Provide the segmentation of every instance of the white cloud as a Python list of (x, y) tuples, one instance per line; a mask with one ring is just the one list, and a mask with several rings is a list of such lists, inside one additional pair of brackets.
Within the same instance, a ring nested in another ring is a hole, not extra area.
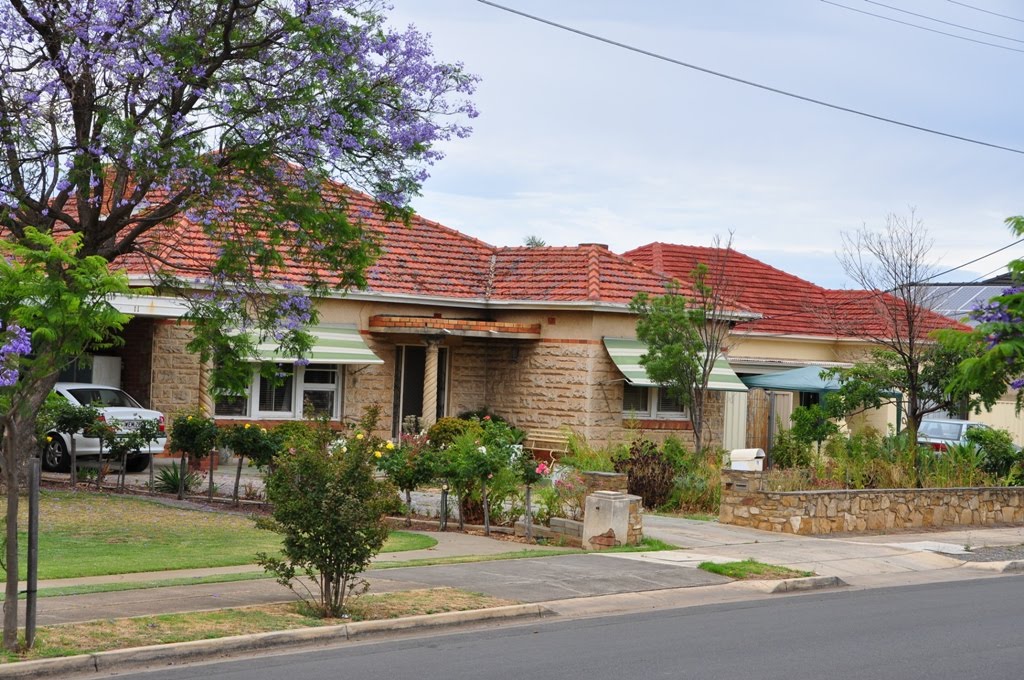
[[(833, 253), (840, 245), (839, 232), (884, 225), (885, 215), (915, 206), (935, 240), (934, 253), (945, 267), (958, 265), (1012, 241), (1002, 219), (1024, 211), (1019, 189), (1024, 179), (1024, 157), (897, 127), (773, 95), (613, 48), (464, 0), (396, 0), (397, 23), (413, 22), (432, 33), (440, 57), (461, 61), (484, 78), (477, 99), (482, 113), (472, 138), (452, 143), (415, 206), (423, 215), (498, 245), (515, 245), (534, 234), (553, 244), (603, 241), (619, 252), (653, 240), (704, 244), (733, 230), (737, 248), (817, 283), (842, 286)], [(1018, 72), (1020, 55), (928, 34), (802, 0), (767, 3), (733, 0), (711, 3), (507, 0), (516, 7), (699, 64), (848, 106), (1010, 146), (1024, 146), (1018, 121), (1022, 98), (1013, 75)], [(900, 6), (980, 26), (989, 26), (984, 17), (918, 0)], [(985, 274), (1024, 250), (1018, 247), (971, 267)]]

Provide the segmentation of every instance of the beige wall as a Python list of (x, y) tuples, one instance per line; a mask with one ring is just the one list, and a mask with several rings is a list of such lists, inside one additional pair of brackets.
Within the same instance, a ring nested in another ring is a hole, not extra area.
[(150, 396), (151, 407), (162, 412), (170, 419), (178, 412), (199, 408), (200, 404), (200, 364), (198, 356), (188, 351), (185, 346), (191, 339), (191, 331), (189, 327), (174, 320), (162, 320), (155, 322), (152, 339), (152, 376)]

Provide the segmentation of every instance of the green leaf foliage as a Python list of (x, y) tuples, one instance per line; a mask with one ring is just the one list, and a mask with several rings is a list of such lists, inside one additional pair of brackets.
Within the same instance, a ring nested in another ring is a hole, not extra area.
[(273, 508), (271, 521), (261, 520), (257, 525), (279, 532), (283, 537), (282, 558), (259, 553), (259, 563), (276, 576), (278, 581), (294, 590), (300, 586), (297, 577), (303, 573), (317, 585), (316, 601), (308, 603), (322, 616), (337, 617), (345, 612), (345, 597), (359, 585), (356, 577), (366, 569), (372, 557), (380, 551), (389, 532), (384, 517), (397, 509), (396, 489), (389, 482), (376, 479), (374, 475), (376, 456), (380, 442), (361, 429), (348, 437), (345, 443), (329, 452), (303, 447), (279, 458), (276, 468), (267, 477), (266, 494)]

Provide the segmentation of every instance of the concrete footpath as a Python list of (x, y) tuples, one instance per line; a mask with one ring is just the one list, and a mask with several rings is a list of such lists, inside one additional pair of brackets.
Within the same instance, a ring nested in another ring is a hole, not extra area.
[[(1024, 527), (823, 538), (783, 535), (707, 522), (647, 515), (644, 519), (646, 535), (681, 547), (677, 550), (645, 553), (594, 553), (446, 565), (373, 569), (365, 573), (371, 593), (449, 586), (530, 604), (482, 613), (469, 612), (401, 620), (347, 624), (344, 631), (246, 636), (250, 643), (237, 639), (168, 645), (134, 656), (126, 652), (88, 655), (92, 662), (79, 668), (52, 662), (30, 662), (0, 666), (0, 677), (59, 676), (103, 668), (112, 673), (112, 665), (164, 664), (294, 644), (326, 644), (365, 635), (369, 629), (379, 633), (507, 618), (549, 615), (584, 616), (736, 601), (816, 588), (840, 586), (862, 588), (972, 579), (1024, 570), (1024, 561), (976, 562), (955, 555), (966, 548), (1024, 545)], [(39, 626), (123, 617), (216, 609), (293, 600), (295, 595), (269, 578), (213, 584), (177, 586), (38, 599)], [(439, 543), (431, 549), (378, 555), (378, 562), (404, 562), (426, 558), (486, 555), (529, 549), (542, 551), (546, 548), (464, 534), (429, 532)], [(696, 569), (701, 561), (725, 562), (749, 558), (817, 573), (819, 577), (778, 582), (736, 582)], [(162, 572), (40, 582), (40, 588), (113, 582), (140, 582), (261, 571), (257, 565)]]

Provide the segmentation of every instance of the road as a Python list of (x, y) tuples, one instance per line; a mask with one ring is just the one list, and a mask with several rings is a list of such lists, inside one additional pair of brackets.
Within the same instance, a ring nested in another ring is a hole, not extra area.
[(333, 648), (118, 676), (138, 680), (183, 680), (187, 678), (213, 678), (229, 680), (364, 680), (368, 678), (420, 678), (454, 680), (545, 678), (608, 680), (630, 678), (800, 680), (871, 678), (953, 680), (1019, 677), (1024, 655), (1024, 577), (1009, 577), (910, 587), (836, 591), (734, 604), (656, 611), (651, 613), (575, 620), (553, 620), (534, 624), (356, 644), (350, 643)]

